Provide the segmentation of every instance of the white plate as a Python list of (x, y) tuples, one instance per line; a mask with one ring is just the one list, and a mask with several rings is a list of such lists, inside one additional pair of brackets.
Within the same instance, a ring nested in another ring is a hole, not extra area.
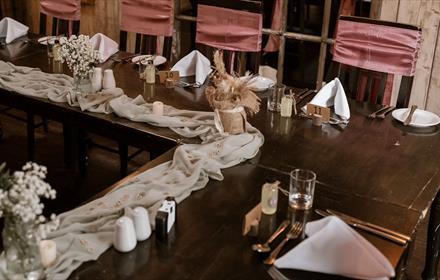
[[(427, 127), (434, 126), (440, 123), (440, 117), (437, 115), (428, 111), (417, 109), (416, 110), (413, 115), (412, 119), (409, 125), (415, 127)], [(401, 122), (404, 122), (409, 113), (410, 109), (411, 108), (404, 108), (400, 109), (397, 109), (392, 112), (392, 116), (397, 120)]]
[(38, 39), (38, 43), (42, 44), (43, 45), (47, 45), (47, 41), (50, 40), (52, 43), (55, 40), (56, 36), (44, 36), (46, 37), (42, 37)]
[[(256, 92), (257, 91), (264, 91), (275, 84), (275, 82), (268, 78), (260, 76), (256, 76), (250, 80), (248, 84), (250, 86), (254, 88)], [(241, 77), (241, 79), (244, 79), (246, 77)]]
[[(140, 62), (145, 65), (148, 63), (147, 61), (145, 58), (152, 57), (152, 55), (139, 55), (141, 56), (137, 56), (132, 59), (132, 63), (138, 63), (139, 60), (143, 60), (144, 61)], [(157, 55), (159, 56), (156, 56), (153, 62), (154, 65), (156, 66), (164, 64), (167, 60), (165, 57), (161, 56)]]

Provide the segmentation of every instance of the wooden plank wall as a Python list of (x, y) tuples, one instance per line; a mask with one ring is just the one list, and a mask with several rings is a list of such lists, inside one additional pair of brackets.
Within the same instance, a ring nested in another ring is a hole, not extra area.
[[(375, 18), (420, 26), (422, 29), (422, 42), (411, 94), (410, 104), (414, 104), (431, 111), (440, 114), (440, 34), (439, 30), (440, 26), (440, 0), (373, 0), (373, 8), (370, 15)], [(397, 77), (394, 83), (396, 89), (400, 84), (400, 77)], [(395, 100), (397, 91), (393, 91), (393, 100)]]

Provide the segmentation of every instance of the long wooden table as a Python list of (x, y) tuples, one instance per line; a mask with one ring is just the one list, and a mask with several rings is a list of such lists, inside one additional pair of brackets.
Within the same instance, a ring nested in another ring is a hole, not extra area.
[[(266, 110), (264, 102), (260, 113), (248, 120), (265, 135), (265, 143), (260, 152), (255, 158), (224, 171), (225, 179), (220, 182), (211, 180), (205, 189), (195, 193), (178, 205), (178, 220), (174, 231), (166, 243), (153, 237), (139, 244), (135, 250), (127, 254), (121, 254), (112, 249), (103, 254), (98, 261), (84, 264), (72, 274), (71, 279), (183, 279), (266, 279), (276, 271), (262, 264), (262, 257), (251, 251), (250, 245), (257, 240), (262, 240), (288, 215), (293, 219), (312, 220), (318, 218), (313, 212), (299, 213), (288, 210), (286, 197), (281, 199), (278, 214), (272, 217), (264, 217), (260, 234), (256, 239), (241, 236), (242, 217), (259, 202), (261, 185), (268, 180), (280, 179), (284, 187), (288, 188), (288, 171), (295, 168), (307, 168), (316, 171), (318, 182), (316, 187), (314, 207), (321, 209), (332, 208), (414, 237), (440, 187), (440, 156), (438, 128), (423, 132), (403, 127), (389, 116), (383, 121), (369, 120), (365, 117), (376, 108), (371, 105), (350, 101), (352, 116), (349, 126), (344, 130), (334, 126), (313, 127), (309, 120), (299, 117), (283, 118)], [(71, 124), (87, 130), (102, 132), (105, 136), (131, 140), (133, 144), (143, 144), (154, 149), (154, 145), (179, 137), (166, 128), (158, 128), (142, 123), (134, 123), (116, 116), (82, 112), (78, 109), (44, 100), (24, 96), (2, 90), (0, 94), (0, 102), (64, 121), (69, 120)], [(181, 109), (198, 110), (210, 110), (202, 90), (168, 89), (158, 85), (145, 89), (143, 83), (137, 79), (137, 70), (132, 64), (113, 64), (117, 84), (132, 98), (141, 93), (147, 101), (159, 100)], [(401, 246), (366, 233), (360, 232), (388, 258), (398, 273), (406, 266), (408, 249), (411, 245)], [(29, 52), (40, 48), (40, 52), (11, 60), (16, 64), (49, 70), (44, 48), (34, 45)], [(289, 270), (282, 270), (283, 274), (294, 279), (342, 279), (321, 274)], [(171, 158), (172, 152), (158, 158), (160, 162)], [(112, 132), (107, 134), (94, 126), (104, 126)], [(155, 166), (154, 160), (146, 168)], [(171, 141), (175, 147), (178, 141)], [(0, 51), (0, 59), (5, 58)], [(431, 222), (433, 228), (436, 221)]]

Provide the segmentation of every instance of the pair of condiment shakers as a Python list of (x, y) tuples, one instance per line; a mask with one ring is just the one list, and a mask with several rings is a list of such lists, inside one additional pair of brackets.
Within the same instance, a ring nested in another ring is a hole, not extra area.
[(91, 81), (92, 85), (92, 88), (93, 92), (98, 92), (102, 90), (103, 89), (111, 89), (116, 87), (115, 76), (114, 78), (113, 70), (111, 69), (106, 69), (103, 75), (102, 70), (102, 68), (98, 67), (96, 67), (93, 72)]
[(143, 241), (149, 238), (151, 234), (151, 229), (148, 212), (145, 208), (141, 207), (136, 207), (131, 213), (130, 217), (126, 216), (121, 217), (116, 221), (115, 228), (115, 232), (113, 244), (116, 250), (120, 252), (127, 252), (131, 251), (136, 247), (137, 241)]

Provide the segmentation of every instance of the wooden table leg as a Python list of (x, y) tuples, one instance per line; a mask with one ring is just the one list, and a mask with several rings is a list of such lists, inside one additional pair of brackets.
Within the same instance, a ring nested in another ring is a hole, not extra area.
[(128, 163), (128, 144), (124, 142), (120, 141), (118, 143), (119, 149), (118, 147), (120, 162), (120, 173), (123, 177), (127, 175)]
[(428, 229), (427, 245), (426, 252), (425, 267), (421, 277), (425, 280), (432, 280), (437, 279), (437, 269), (439, 261), (440, 241), (440, 191), (436, 196), (431, 207)]
[(32, 161), (34, 160), (35, 146), (35, 131), (34, 114), (29, 112), (27, 112), (27, 146), (28, 160)]
[(0, 121), (0, 140), (2, 140), (3, 136), (3, 128), (1, 120)]

